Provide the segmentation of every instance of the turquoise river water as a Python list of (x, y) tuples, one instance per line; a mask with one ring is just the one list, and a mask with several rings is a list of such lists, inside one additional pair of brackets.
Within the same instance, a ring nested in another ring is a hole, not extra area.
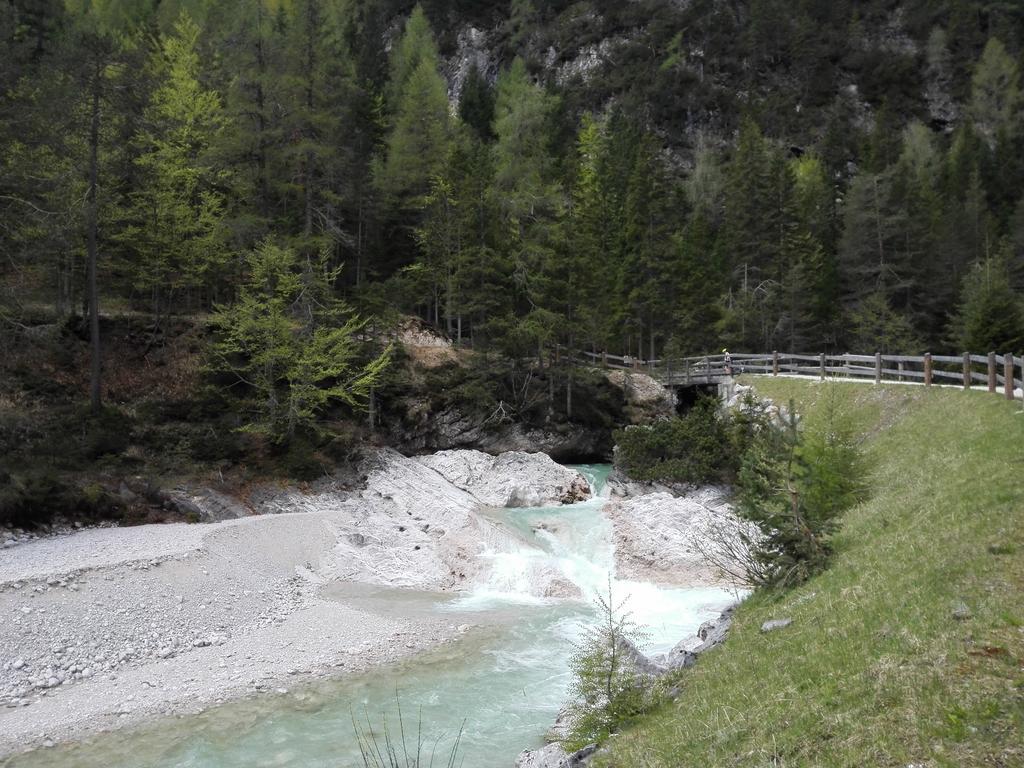
[[(521, 749), (540, 746), (568, 692), (573, 642), (595, 615), (590, 599), (607, 589), (610, 574), (616, 601), (625, 597), (633, 618), (648, 631), (647, 653), (662, 653), (738, 598), (735, 593), (715, 588), (667, 589), (644, 583), (615, 580), (610, 520), (602, 512), (605, 502), (601, 495), (609, 469), (606, 465), (580, 465), (595, 492), (595, 499), (570, 506), (496, 511), (499, 521), (517, 530), (528, 544), (509, 552), (492, 552), (490, 578), (473, 590), (459, 596), (400, 595), (396, 591), (339, 587), (337, 597), (370, 610), (451, 613), (452, 622), (482, 625), (459, 642), (408, 661), (357, 676), (292, 690), (287, 695), (252, 698), (223, 705), (194, 716), (164, 719), (136, 729), (98, 735), (79, 744), (30, 753), (3, 764), (11, 768), (363, 768), (354, 734), (353, 717), (379, 731), (385, 718), (394, 737), (399, 729), (398, 706), (411, 749), (420, 723), (427, 753), (436, 749), (435, 765), (444, 766), (453, 740), (462, 729), (459, 763), (467, 768), (510, 768)], [(532, 577), (540, 569), (553, 569), (582, 590), (586, 601), (540, 598), (534, 593)]]

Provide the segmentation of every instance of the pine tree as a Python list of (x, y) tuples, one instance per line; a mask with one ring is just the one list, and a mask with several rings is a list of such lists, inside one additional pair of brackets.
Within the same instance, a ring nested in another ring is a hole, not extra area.
[(236, 203), (228, 212), (229, 223), (235, 238), (244, 247), (252, 247), (272, 226), (276, 210), (271, 164), (282, 139), (280, 110), (275, 107), (281, 100), (280, 70), (283, 63), (283, 30), (277, 25), (266, 0), (236, 0), (233, 8), (225, 11), (226, 22), (215, 38), (220, 54), (218, 62), (224, 84), (226, 125), (212, 151), (219, 162), (230, 169)]
[(636, 153), (636, 161), (629, 181), (625, 214), (625, 238), (627, 245), (620, 283), (627, 294), (627, 318), (635, 323), (638, 357), (654, 359), (657, 355), (657, 344), (670, 332), (672, 308), (677, 299), (677, 267), (673, 245), (671, 208), (673, 196), (656, 151), (653, 138), (647, 134), (641, 141)]
[(284, 109), (280, 127), (282, 138), (273, 174), (278, 181), (278, 192), (284, 203), (281, 219), (296, 245), (303, 253), (310, 254), (326, 249), (336, 258), (339, 235), (343, 228), (344, 181), (341, 177), (344, 158), (341, 151), (344, 144), (342, 134), (351, 80), (351, 66), (345, 54), (341, 31), (332, 21), (327, 0), (294, 0), (287, 23), (282, 77), (278, 86)]
[(701, 211), (697, 211), (689, 220), (677, 240), (678, 257), (678, 291), (672, 325), (672, 333), (668, 343), (672, 356), (686, 356), (717, 351), (716, 327), (722, 321), (720, 304), (718, 300), (724, 289), (724, 276), (716, 256), (717, 252), (714, 232), (710, 222)]
[(615, 317), (615, 294), (610, 288), (615, 285), (621, 263), (619, 258), (621, 233), (615, 229), (616, 222), (621, 220), (621, 212), (616, 210), (615, 199), (608, 188), (607, 161), (609, 150), (606, 127), (588, 113), (582, 118), (576, 146), (576, 174), (568, 223), (567, 254), (571, 262), (569, 270), (579, 295), (588, 298), (579, 302), (575, 314), (581, 342), (594, 349), (607, 347), (614, 327)]
[(782, 246), (791, 221), (790, 205), (793, 183), (790, 170), (778, 149), (765, 139), (755, 122), (748, 120), (743, 123), (734, 157), (729, 165), (725, 209), (725, 237), (734, 280), (760, 283), (778, 278)]
[(474, 61), (463, 84), (459, 100), (459, 115), (462, 122), (473, 129), (481, 140), (490, 141), (494, 139), (493, 125), (495, 96), (492, 88)]

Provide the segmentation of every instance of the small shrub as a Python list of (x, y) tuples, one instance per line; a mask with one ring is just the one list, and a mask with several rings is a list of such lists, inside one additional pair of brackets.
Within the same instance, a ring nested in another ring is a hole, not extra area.
[(82, 424), (84, 431), (83, 453), (86, 459), (93, 460), (112, 455), (118, 455), (124, 452), (131, 443), (132, 427), (132, 420), (118, 409), (107, 407), (99, 415), (84, 417)]
[(50, 522), (55, 515), (65, 512), (71, 506), (72, 490), (50, 472), (36, 472), (25, 475), (10, 474), (5, 477), (0, 476), (0, 523), (22, 528), (32, 528)]
[(644, 638), (644, 633), (625, 610), (625, 601), (614, 602), (610, 578), (607, 595), (599, 595), (595, 602), (600, 620), (584, 634), (571, 660), (573, 674), (571, 716), (571, 730), (565, 744), (569, 750), (579, 749), (589, 744), (602, 742), (648, 708), (651, 702), (650, 678), (639, 670), (636, 663), (637, 647)]

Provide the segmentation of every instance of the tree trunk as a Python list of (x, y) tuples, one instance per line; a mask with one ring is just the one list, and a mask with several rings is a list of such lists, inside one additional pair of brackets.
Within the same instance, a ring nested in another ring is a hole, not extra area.
[(567, 419), (571, 421), (572, 417), (573, 401), (572, 395), (573, 383), (573, 368), (570, 360), (568, 367), (566, 377), (566, 411)]
[(93, 413), (98, 413), (102, 408), (101, 387), (101, 351), (99, 321), (97, 265), (98, 257), (97, 250), (98, 208), (97, 197), (98, 175), (98, 154), (100, 119), (100, 98), (102, 69), (98, 58), (93, 75), (93, 85), (90, 134), (89, 181), (87, 196), (87, 290), (89, 309), (89, 322), (91, 357), (90, 376), (90, 404)]

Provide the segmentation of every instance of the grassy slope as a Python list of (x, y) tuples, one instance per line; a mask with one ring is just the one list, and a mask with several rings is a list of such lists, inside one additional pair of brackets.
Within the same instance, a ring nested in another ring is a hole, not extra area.
[[(793, 399), (810, 420), (826, 385), (833, 387), (865, 436), (865, 448), (872, 465), (873, 498), (848, 513), (836, 542), (838, 553), (831, 571), (782, 596), (757, 595), (740, 607), (727, 646), (704, 657), (688, 677), (681, 698), (614, 739), (611, 754), (599, 764), (613, 766), (1024, 766), (1024, 417), (1021, 406), (984, 393), (780, 380), (756, 379), (757, 390), (781, 403)], [(792, 627), (764, 635), (759, 624), (772, 617), (793, 617)], [(973, 613), (965, 622), (951, 618), (952, 609), (962, 599)]]

